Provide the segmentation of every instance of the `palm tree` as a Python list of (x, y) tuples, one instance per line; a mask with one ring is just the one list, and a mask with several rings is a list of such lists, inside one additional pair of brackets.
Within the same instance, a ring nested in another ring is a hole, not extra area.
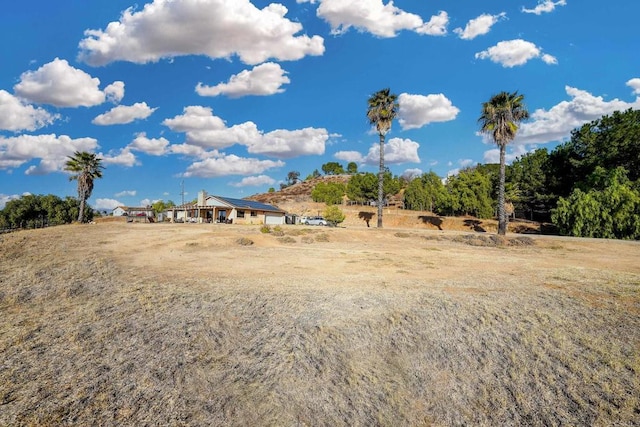
[(95, 153), (82, 152), (76, 151), (73, 156), (69, 156), (65, 166), (65, 170), (74, 173), (69, 179), (78, 181), (77, 190), (80, 203), (78, 222), (83, 222), (86, 200), (90, 198), (94, 185), (94, 180), (102, 177), (102, 169), (105, 169), (101, 164), (101, 159), (97, 157)]
[(384, 152), (385, 136), (391, 128), (392, 121), (397, 115), (399, 107), (397, 100), (397, 95), (389, 93), (391, 89), (387, 88), (374, 93), (368, 100), (368, 104), (367, 117), (371, 125), (375, 125), (379, 135), (380, 151), (380, 158), (378, 178), (378, 201), (377, 205), (378, 209), (377, 227), (382, 229), (383, 195), (383, 184), (385, 168), (384, 167)]
[(482, 111), (479, 120), (481, 132), (491, 135), (494, 142), (499, 147), (500, 153), (500, 164), (498, 194), (498, 235), (505, 235), (507, 227), (507, 218), (505, 206), (505, 161), (506, 145), (512, 141), (515, 137), (518, 129), (518, 124), (530, 116), (523, 102), (524, 96), (517, 93), (517, 91), (512, 93), (502, 92), (492, 97), (489, 101), (482, 104)]

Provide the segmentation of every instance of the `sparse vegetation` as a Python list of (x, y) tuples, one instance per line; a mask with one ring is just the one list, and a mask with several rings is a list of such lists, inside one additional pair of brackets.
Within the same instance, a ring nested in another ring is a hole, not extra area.
[(250, 239), (246, 237), (241, 237), (236, 240), (236, 243), (242, 246), (250, 246), (254, 244), (253, 240)]
[(267, 225), (262, 225), (260, 228), (260, 232), (264, 234), (270, 234), (272, 231), (271, 227)]
[(329, 235), (326, 233), (321, 233), (315, 236), (315, 240), (318, 242), (329, 242)]
[[(413, 229), (408, 237), (396, 238), (397, 230), (335, 229), (307, 235), (318, 241), (330, 235), (331, 245), (286, 244), (259, 232), (258, 228), (143, 224), (107, 223), (84, 227), (71, 225), (6, 234), (0, 240), (0, 385), (0, 425), (165, 425), (169, 426), (360, 425), (638, 425), (640, 421), (640, 287), (639, 247), (636, 242), (528, 237), (536, 246), (476, 247), (452, 241), (459, 233)], [(249, 258), (245, 248), (231, 243), (243, 238), (255, 241)], [(198, 241), (197, 253), (185, 243)], [(476, 238), (490, 235), (465, 233)]]
[(324, 218), (331, 224), (336, 225), (344, 222), (346, 216), (339, 207), (334, 205), (335, 206), (329, 206), (325, 209), (324, 214)]
[(277, 239), (281, 243), (288, 244), (292, 244), (297, 242), (296, 239), (290, 236), (285, 236)]

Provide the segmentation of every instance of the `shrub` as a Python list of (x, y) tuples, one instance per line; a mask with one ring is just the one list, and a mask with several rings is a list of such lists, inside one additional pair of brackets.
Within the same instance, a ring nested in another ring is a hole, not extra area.
[(327, 207), (324, 212), (324, 218), (329, 222), (333, 224), (337, 224), (342, 223), (345, 219), (345, 215), (337, 206), (333, 205)]
[(236, 243), (242, 246), (250, 246), (254, 244), (254, 243), (251, 239), (244, 237), (242, 237), (238, 239), (237, 238)]
[(268, 234), (272, 231), (270, 226), (266, 225), (262, 225), (260, 229), (260, 232), (264, 234)]
[(291, 244), (296, 243), (296, 241), (293, 237), (287, 236), (277, 239), (282, 243), (287, 244)]

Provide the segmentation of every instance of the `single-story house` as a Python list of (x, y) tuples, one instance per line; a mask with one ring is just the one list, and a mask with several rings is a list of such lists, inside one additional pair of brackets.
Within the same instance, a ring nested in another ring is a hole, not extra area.
[(207, 195), (206, 191), (200, 191), (196, 203), (173, 207), (167, 210), (168, 218), (173, 222), (187, 222), (208, 223), (212, 222), (223, 223), (254, 224), (279, 225), (285, 223), (285, 211), (271, 205), (254, 201), (217, 196)]
[(154, 216), (153, 208), (151, 206), (141, 207), (136, 207), (118, 206), (112, 212), (113, 216), (134, 216), (138, 217), (138, 216), (142, 217), (143, 216), (149, 218)]

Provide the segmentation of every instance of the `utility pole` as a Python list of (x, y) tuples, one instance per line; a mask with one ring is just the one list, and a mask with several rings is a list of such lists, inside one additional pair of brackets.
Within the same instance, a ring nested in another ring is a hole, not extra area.
[(182, 180), (181, 183), (181, 193), (180, 191), (181, 197), (181, 201), (183, 209), (183, 220), (185, 224), (187, 222), (186, 213), (186, 208), (184, 200), (184, 180)]

